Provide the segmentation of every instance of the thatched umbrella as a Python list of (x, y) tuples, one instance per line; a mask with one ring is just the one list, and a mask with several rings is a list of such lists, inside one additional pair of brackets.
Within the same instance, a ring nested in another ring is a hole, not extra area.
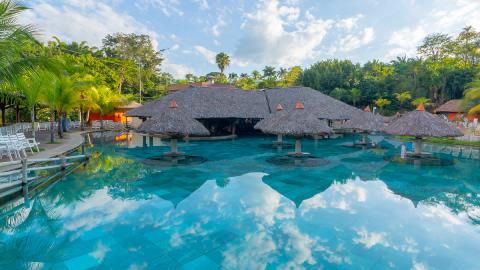
[[(255, 129), (259, 129), (261, 130), (264, 128), (268, 128), (268, 125), (272, 123), (273, 122), (267, 119), (280, 116), (278, 115), (281, 114), (286, 114), (286, 112), (281, 104), (278, 104), (276, 107), (276, 112), (272, 114), (271, 114), (263, 120), (258, 122), (254, 127)], [(284, 144), (283, 139), (283, 135), (281, 134), (277, 134), (277, 141), (273, 142), (274, 144), (279, 145)]]
[(425, 111), (424, 105), (420, 105), (416, 110), (406, 114), (387, 126), (385, 130), (386, 133), (394, 135), (407, 136), (411, 136), (415, 137), (415, 150), (414, 155), (420, 156), (422, 152), (422, 138), (427, 137), (456, 137), (463, 136), (463, 133), (457, 128), (452, 126), (446, 121)]
[(272, 134), (278, 134), (294, 136), (296, 138), (295, 151), (292, 155), (299, 156), (303, 155), (301, 148), (301, 138), (304, 136), (326, 134), (334, 132), (324, 121), (320, 120), (313, 114), (305, 110), (302, 102), (296, 102), (295, 110), (285, 113), (277, 113), (270, 117), (259, 122), (259, 128), (262, 132)]
[(171, 152), (166, 154), (173, 156), (181, 155), (183, 154), (177, 151), (177, 139), (183, 137), (192, 135), (201, 136), (206, 136), (210, 134), (208, 130), (198, 121), (190, 117), (178, 108), (176, 100), (172, 100), (170, 103), (169, 108), (157, 116), (146, 120), (138, 129), (139, 132), (155, 135), (165, 135), (171, 137)]
[(368, 144), (368, 133), (378, 132), (382, 131), (385, 127), (385, 123), (376, 115), (367, 111), (366, 111), (353, 115), (351, 119), (346, 121), (340, 128), (351, 130), (355, 133), (355, 132), (362, 133), (362, 140), (361, 144), (366, 145)]

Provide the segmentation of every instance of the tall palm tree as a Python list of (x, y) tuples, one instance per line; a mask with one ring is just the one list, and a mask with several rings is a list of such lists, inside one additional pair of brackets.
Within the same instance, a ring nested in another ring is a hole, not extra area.
[(78, 96), (74, 90), (73, 83), (69, 77), (65, 75), (59, 75), (54, 78), (53, 82), (54, 86), (47, 88), (42, 91), (40, 96), (42, 103), (49, 107), (50, 111), (50, 139), (51, 143), (54, 143), (54, 133), (55, 113), (57, 113), (58, 125), (58, 134), (60, 138), (63, 138), (63, 130), (62, 126), (63, 114), (68, 112), (75, 107), (78, 103)]
[(34, 138), (35, 136), (35, 107), (39, 101), (42, 92), (48, 91), (49, 88), (55, 87), (54, 82), (55, 82), (53, 74), (43, 69), (38, 68), (33, 71), (24, 73), (23, 75), (16, 79), (14, 84), (17, 89), (22, 93), (25, 99), (25, 102), (31, 113), (31, 118), (32, 132)]
[(221, 74), (224, 74), (224, 70), (230, 65), (230, 58), (226, 53), (222, 52), (216, 55), (216, 63), (219, 69)]
[(95, 87), (99, 85), (95, 80), (93, 76), (87, 74), (75, 79), (73, 83), (73, 89), (77, 92), (78, 97), (79, 105), (78, 103), (80, 126), (81, 130), (85, 130), (85, 123), (84, 114), (86, 109), (95, 108), (95, 101), (97, 93)]

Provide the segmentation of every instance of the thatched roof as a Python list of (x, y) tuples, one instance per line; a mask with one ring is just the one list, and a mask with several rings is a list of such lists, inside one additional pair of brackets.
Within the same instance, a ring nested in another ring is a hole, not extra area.
[(127, 103), (116, 107), (116, 109), (121, 109), (128, 110), (138, 108), (142, 106), (143, 105), (135, 101), (131, 101)]
[(361, 111), (360, 110), (310, 88), (304, 87), (276, 88), (268, 89), (260, 91), (250, 91), (227, 87), (189, 87), (189, 88), (172, 93), (160, 99), (148, 103), (139, 108), (127, 112), (126, 116), (144, 117), (148, 118), (159, 114), (168, 107), (168, 103), (173, 99), (177, 100), (180, 104), (185, 104), (185, 112), (191, 117), (197, 119), (220, 118), (246, 118), (261, 119), (267, 117), (270, 113), (275, 111), (275, 107), (280, 103), (286, 108), (293, 109), (296, 100), (304, 103), (307, 110), (314, 114), (317, 118), (337, 120), (338, 119), (349, 119), (352, 115)]
[(157, 135), (166, 135), (174, 137), (181, 137), (190, 135), (201, 136), (206, 136), (210, 134), (208, 130), (198, 121), (192, 118), (185, 113), (186, 107), (178, 108), (175, 100), (172, 100), (169, 107), (157, 116), (149, 119), (142, 123), (137, 130), (138, 132)]
[(465, 110), (462, 106), (462, 100), (458, 99), (454, 99), (447, 102), (442, 105), (435, 110), (435, 113), (451, 113), (449, 112), (456, 113), (463, 113), (466, 111)]
[(285, 109), (285, 112), (281, 111), (273, 114), (273, 116), (264, 119), (258, 123), (255, 128), (261, 129), (263, 133), (289, 135), (298, 137), (300, 136), (324, 134), (333, 132), (326, 122), (318, 119), (316, 115), (312, 114), (308, 109), (304, 108), (302, 103), (298, 102), (296, 105), (294, 110), (290, 110)]
[(282, 104), (286, 110), (293, 110), (297, 101), (302, 102), (305, 106), (305, 110), (307, 110), (318, 118), (323, 119), (337, 120), (346, 119), (350, 119), (352, 115), (357, 114), (362, 111), (349, 105), (329, 96), (324, 94), (319, 91), (306, 87), (291, 87), (287, 88), (273, 88), (264, 90), (267, 96), (269, 106), (272, 113), (277, 104)]
[(375, 132), (382, 131), (385, 127), (385, 122), (377, 115), (375, 115), (370, 112), (362, 112), (357, 114), (353, 114), (351, 119), (346, 121), (340, 128), (354, 130), (362, 132)]
[(394, 135), (422, 137), (454, 137), (463, 136), (463, 133), (457, 128), (450, 125), (446, 120), (431, 114), (420, 108), (406, 114), (390, 124), (385, 128), (385, 132)]
[(249, 91), (228, 87), (190, 87), (186, 89), (172, 93), (157, 100), (150, 102), (139, 108), (127, 112), (125, 116), (148, 117), (153, 117), (159, 114), (167, 108), (170, 101), (175, 100), (183, 106), (182, 109), (189, 117), (197, 119), (218, 118), (255, 118), (260, 119), (265, 117), (270, 113), (264, 93), (260, 91)]

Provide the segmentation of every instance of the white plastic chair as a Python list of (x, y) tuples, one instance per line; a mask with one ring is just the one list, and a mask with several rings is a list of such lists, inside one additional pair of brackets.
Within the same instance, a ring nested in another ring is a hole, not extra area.
[(37, 142), (36, 142), (35, 138), (26, 138), (25, 134), (23, 133), (17, 133), (17, 137), (19, 140), (19, 141), (23, 142), (23, 144), (25, 148), (29, 148), (32, 153), (33, 153), (33, 151), (32, 147), (35, 147), (37, 151), (38, 152), (39, 152), (39, 148), (38, 147), (39, 143)]
[(8, 137), (10, 141), (10, 144), (13, 150), (16, 151), (17, 154), (19, 158), (21, 158), (23, 153), (24, 158), (25, 157), (27, 157), (27, 155), (23, 143), (19, 141), (16, 135), (9, 135)]

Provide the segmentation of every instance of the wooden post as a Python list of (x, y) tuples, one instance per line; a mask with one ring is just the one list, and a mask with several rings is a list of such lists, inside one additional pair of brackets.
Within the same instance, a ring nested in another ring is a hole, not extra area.
[(149, 136), (149, 146), (152, 147), (154, 146), (154, 142), (153, 144), (154, 141), (154, 138), (151, 136)]
[(177, 152), (177, 139), (172, 138), (171, 141), (171, 152), (174, 154), (178, 153)]
[(60, 158), (61, 166), (62, 167), (60, 167), (63, 172), (66, 168), (66, 162), (65, 157), (63, 154)]
[(416, 138), (414, 142), (414, 154), (420, 156), (422, 152), (422, 140), (420, 138)]
[(28, 174), (27, 159), (22, 159), (21, 161), (22, 167), (22, 171), (21, 169), (22, 175), (22, 188), (23, 194), (26, 200), (28, 197)]
[(146, 147), (147, 146), (146, 137), (147, 136), (142, 136), (143, 142), (143, 147)]
[(300, 155), (302, 154), (301, 145), (301, 138), (296, 138), (295, 147), (295, 155)]

